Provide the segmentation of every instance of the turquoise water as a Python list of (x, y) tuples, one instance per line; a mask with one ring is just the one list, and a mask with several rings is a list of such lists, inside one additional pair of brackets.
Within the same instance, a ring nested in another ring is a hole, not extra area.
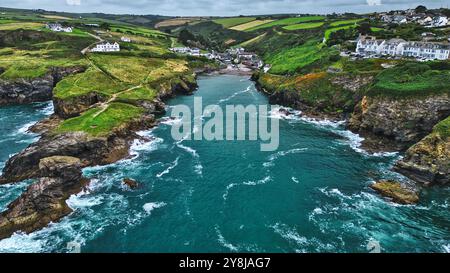
[[(163, 122), (158, 128), (140, 134), (155, 138), (150, 142), (133, 144), (132, 152), (135, 158), (108, 166), (85, 169), (85, 174), (93, 180), (88, 192), (72, 197), (68, 202), (75, 212), (58, 223), (30, 235), (16, 234), (12, 238), (0, 241), (0, 252), (66, 252), (68, 242), (81, 244), (81, 252), (366, 252), (368, 242), (379, 242), (382, 252), (450, 252), (450, 189), (435, 189), (424, 191), (420, 205), (414, 206), (395, 205), (380, 198), (368, 187), (372, 181), (381, 178), (404, 179), (388, 170), (400, 155), (392, 154), (370, 156), (358, 149), (361, 138), (342, 129), (340, 124), (284, 117), (274, 111), (270, 117), (280, 119), (280, 148), (274, 152), (260, 152), (260, 142), (192, 141), (173, 141), (170, 132), (173, 121)], [(199, 80), (200, 87), (195, 96), (202, 96), (204, 105), (211, 104), (267, 104), (267, 98), (258, 92), (247, 78), (227, 75), (203, 77)], [(3, 164), (9, 155), (19, 151), (37, 136), (25, 134), (20, 129), (46, 115), (45, 105), (0, 108), (2, 134), (0, 160)], [(18, 185), (0, 187), (0, 205), (2, 209), (24, 189), (26, 182)], [(143, 187), (132, 192), (120, 185), (123, 178), (131, 178), (140, 182)], [(192, 107), (194, 96), (175, 98), (168, 105), (186, 104)]]

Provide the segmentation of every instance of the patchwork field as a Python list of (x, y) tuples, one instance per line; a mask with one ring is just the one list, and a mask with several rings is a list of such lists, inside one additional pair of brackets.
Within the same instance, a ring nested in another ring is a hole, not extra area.
[(241, 31), (245, 31), (256, 27), (262, 25), (269, 23), (274, 21), (275, 20), (268, 19), (266, 20), (256, 20), (246, 23), (235, 26), (229, 29), (231, 29)]
[(230, 28), (239, 25), (243, 24), (256, 20), (256, 17), (235, 17), (231, 18), (224, 18), (213, 20), (213, 22), (214, 22), (221, 25), (225, 28)]
[(248, 31), (252, 31), (277, 26), (284, 26), (297, 24), (316, 21), (321, 21), (325, 19), (325, 17), (323, 16), (306, 16), (304, 17), (296, 17), (288, 18), (277, 20), (272, 22), (248, 29)]
[(319, 22), (317, 23), (304, 23), (291, 25), (283, 27), (283, 29), (287, 30), (291, 30), (291, 31), (295, 30), (312, 29), (320, 27), (324, 25), (324, 22)]
[(343, 20), (330, 23), (330, 26), (333, 27), (345, 25), (355, 24), (360, 22), (366, 19), (352, 19), (350, 20)]
[(268, 33), (263, 33), (265, 34), (262, 34), (254, 38), (244, 42), (240, 44), (241, 47), (245, 47), (257, 42), (263, 39), (267, 34)]
[(10, 22), (8, 23), (4, 23), (0, 24), (0, 31), (3, 30), (10, 30), (23, 29), (27, 29), (36, 30), (41, 28), (45, 25), (43, 23), (27, 22)]
[(155, 26), (156, 28), (169, 27), (173, 27), (180, 26), (198, 21), (202, 20), (202, 18), (193, 17), (189, 17), (187, 18), (178, 18), (165, 20), (156, 24)]

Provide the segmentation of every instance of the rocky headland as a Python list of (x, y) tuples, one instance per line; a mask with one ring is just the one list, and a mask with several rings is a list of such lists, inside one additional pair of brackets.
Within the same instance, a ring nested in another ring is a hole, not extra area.
[[(89, 181), (82, 176), (82, 167), (110, 164), (129, 157), (129, 148), (135, 139), (142, 138), (135, 132), (155, 127), (158, 123), (156, 117), (164, 113), (165, 107), (163, 101), (176, 95), (189, 95), (197, 88), (196, 77), (188, 75), (161, 81), (158, 85), (158, 96), (152, 100), (136, 100), (130, 103), (143, 110), (139, 116), (125, 122), (105, 135), (96, 136), (83, 131), (65, 132), (60, 132), (56, 129), (61, 123), (94, 107), (101, 107), (102, 103), (110, 103), (103, 97), (93, 92), (86, 96), (81, 96), (67, 100), (52, 98), (55, 106), (55, 114), (30, 128), (31, 131), (41, 134), (40, 140), (9, 159), (4, 168), (0, 180), (0, 184), (9, 184), (31, 179), (36, 180), (19, 198), (8, 205), (7, 210), (0, 214), (0, 239), (6, 238), (18, 231), (29, 233), (47, 226), (51, 222), (57, 221), (71, 212), (65, 201), (72, 195), (81, 192), (83, 188)], [(44, 100), (50, 96), (56, 80), (52, 79), (45, 88), (45, 96), (28, 96), (26, 100), (21, 100), (22, 103)], [(20, 88), (13, 84), (9, 83), (4, 90), (17, 90)], [(74, 69), (66, 72), (77, 73), (82, 70)], [(4, 103), (17, 103), (19, 100), (11, 100)], [(22, 81), (18, 81), (18, 86), (21, 86)], [(197, 69), (196, 73), (203, 72)]]
[[(321, 119), (346, 121), (346, 127), (364, 138), (362, 146), (365, 150), (371, 153), (382, 152), (405, 152), (405, 157), (398, 161), (392, 169), (416, 182), (418, 186), (445, 185), (450, 182), (450, 141), (448, 135), (448, 125), (442, 125), (441, 133), (437, 133), (432, 129), (443, 123), (450, 114), (450, 94), (446, 92), (440, 92), (417, 96), (405, 97), (398, 97), (366, 95), (375, 78), (369, 75), (354, 76), (342, 74), (327, 75), (323, 73), (317, 73), (304, 76), (279, 76), (256, 73), (253, 78), (258, 89), (267, 95), (271, 103), (291, 107), (302, 112), (305, 116), (316, 119)], [(398, 197), (394, 198), (389, 194), (394, 201), (401, 203), (411, 203)], [(386, 197), (387, 193), (379, 188), (378, 192)], [(381, 182), (380, 186), (388, 185)]]
[(26, 79), (22, 78), (9, 80), (0, 79), (0, 105), (17, 104), (24, 104), (28, 103), (48, 101), (52, 99), (52, 92), (57, 83), (67, 75), (84, 72), (86, 68), (81, 66), (77, 66), (73, 67), (67, 67), (53, 68), (45, 75), (41, 77), (33, 79)]

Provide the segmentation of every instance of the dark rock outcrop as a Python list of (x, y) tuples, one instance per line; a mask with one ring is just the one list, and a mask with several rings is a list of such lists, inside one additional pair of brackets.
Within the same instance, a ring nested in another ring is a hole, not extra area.
[(47, 101), (52, 99), (52, 91), (55, 85), (64, 77), (68, 75), (83, 72), (86, 68), (79, 66), (75, 67), (57, 68), (52, 68), (45, 76), (33, 79), (26, 79), (4, 80), (0, 79), (0, 105), (17, 104), (22, 104)]
[(439, 135), (441, 134), (433, 133), (422, 140), (407, 150), (405, 157), (396, 163), (394, 167), (394, 170), (402, 174), (415, 181), (425, 185), (450, 185), (450, 138)]
[(84, 166), (101, 165), (110, 164), (124, 158), (128, 157), (130, 144), (134, 138), (139, 137), (133, 133), (139, 130), (153, 127), (155, 123), (154, 117), (150, 116), (146, 116), (141, 119), (132, 121), (117, 129), (107, 137), (94, 137), (82, 132), (74, 132), (55, 135), (47, 135), (18, 154), (9, 159), (4, 168), (2, 177), (0, 177), (0, 184), (13, 183), (33, 178), (40, 177), (39, 172), (39, 163), (41, 159), (54, 156), (69, 156), (79, 158)]
[(66, 119), (77, 116), (84, 112), (90, 108), (94, 105), (98, 103), (107, 101), (107, 97), (98, 93), (93, 91), (84, 95), (71, 98), (66, 98), (62, 99), (54, 96), (53, 101), (55, 114), (62, 118)]
[[(47, 226), (51, 222), (57, 221), (71, 212), (65, 201), (73, 194), (79, 193), (88, 181), (82, 177), (81, 169), (88, 166), (111, 164), (129, 156), (129, 149), (133, 140), (141, 137), (134, 132), (154, 127), (157, 123), (154, 116), (165, 112), (165, 105), (161, 100), (179, 94), (191, 94), (197, 87), (195, 77), (188, 76), (160, 82), (160, 97), (153, 101), (142, 101), (137, 103), (146, 110), (142, 116), (121, 125), (103, 137), (95, 137), (83, 132), (75, 132), (55, 134), (54, 130), (63, 119), (78, 115), (99, 102), (106, 100), (94, 92), (85, 97), (78, 98), (74, 100), (61, 100), (54, 98), (56, 114), (32, 127), (32, 131), (42, 134), (42, 138), (18, 154), (10, 158), (6, 164), (0, 179), (0, 184), (14, 183), (28, 179), (39, 179), (36, 183), (31, 185), (20, 197), (9, 205), (7, 210), (0, 214), (0, 239), (11, 236), (15, 231), (31, 232)], [(139, 186), (138, 182), (131, 180), (125, 180), (124, 183), (133, 189)]]
[(397, 150), (405, 150), (429, 134), (437, 123), (450, 115), (450, 96), (447, 94), (423, 98), (393, 99), (382, 97), (369, 98), (365, 96), (357, 107), (353, 115), (349, 122), (349, 128), (353, 131), (360, 134), (366, 138), (364, 145), (377, 151), (377, 145), (380, 150), (385, 150), (383, 146), (390, 143)]
[(140, 185), (137, 181), (127, 178), (122, 181), (123, 185), (124, 185), (133, 190), (138, 188)]
[(37, 183), (30, 185), (24, 193), (17, 199), (8, 205), (7, 210), (0, 214), (0, 240), (9, 237), (15, 232), (20, 231), (30, 233), (46, 226), (51, 222), (57, 221), (72, 212), (72, 211), (65, 201), (73, 194), (79, 193), (88, 182), (88, 180), (82, 177), (81, 162), (78, 158), (58, 156), (41, 159), (39, 165), (39, 172), (42, 177), (38, 179)]
[(382, 180), (370, 186), (372, 188), (383, 196), (388, 198), (397, 203), (406, 205), (415, 204), (419, 202), (419, 197), (417, 193), (414, 189), (408, 187), (398, 182)]

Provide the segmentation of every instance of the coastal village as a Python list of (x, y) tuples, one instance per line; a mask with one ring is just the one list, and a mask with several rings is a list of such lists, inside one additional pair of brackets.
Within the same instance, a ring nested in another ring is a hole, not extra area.
[(184, 47), (175, 47), (170, 49), (173, 53), (183, 54), (195, 57), (202, 57), (219, 62), (222, 66), (226, 66), (230, 70), (235, 70), (248, 71), (264, 67), (264, 62), (260, 59), (256, 53), (246, 51), (246, 49), (242, 47), (227, 49), (224, 53), (219, 53), (214, 51), (202, 53), (200, 49), (196, 48)]

